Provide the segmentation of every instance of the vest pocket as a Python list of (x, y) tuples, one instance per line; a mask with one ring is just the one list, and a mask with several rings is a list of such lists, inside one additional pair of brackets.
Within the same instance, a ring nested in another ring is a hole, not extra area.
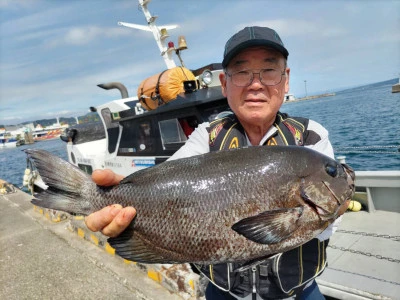
[(329, 241), (324, 241), (320, 242), (318, 239), (314, 239), (299, 247), (278, 255), (278, 256), (274, 258), (273, 267), (273, 272), (275, 280), (282, 291), (290, 295), (299, 290), (308, 282), (314, 279), (322, 273), (326, 266), (326, 248)]

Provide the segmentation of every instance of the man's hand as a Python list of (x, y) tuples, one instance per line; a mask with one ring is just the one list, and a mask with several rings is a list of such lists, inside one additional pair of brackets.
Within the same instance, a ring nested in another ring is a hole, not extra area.
[(112, 170), (108, 169), (103, 170), (99, 169), (94, 171), (92, 174), (92, 178), (95, 183), (100, 186), (111, 186), (119, 184), (119, 183), (124, 177), (124, 176), (117, 174), (115, 174)]
[[(111, 237), (116, 237), (125, 230), (136, 215), (136, 210), (132, 207), (128, 207), (122, 208), (122, 206), (118, 204), (114, 204), (91, 214), (85, 218), (85, 222), (88, 228), (93, 231), (101, 231), (105, 235)], [(97, 185), (104, 186), (110, 186), (117, 185), (125, 177), (117, 174), (110, 170), (95, 170), (92, 175), (93, 180)]]

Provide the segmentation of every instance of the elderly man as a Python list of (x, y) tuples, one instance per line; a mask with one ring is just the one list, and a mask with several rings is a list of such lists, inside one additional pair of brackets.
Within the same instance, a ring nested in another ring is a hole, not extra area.
[[(169, 159), (176, 159), (224, 149), (251, 146), (295, 145), (308, 147), (332, 157), (333, 150), (328, 138), (328, 132), (319, 123), (303, 118), (293, 118), (278, 112), (289, 89), (290, 70), (287, 66), (288, 52), (279, 36), (274, 30), (264, 27), (246, 27), (231, 37), (226, 43), (222, 65), (225, 71), (220, 76), (222, 91), (228, 102), (233, 114), (209, 123), (200, 124), (183, 147)], [(206, 291), (206, 299), (291, 299), (324, 299), (313, 279), (320, 274), (325, 266), (325, 249), (328, 244), (327, 240), (332, 233), (338, 222), (336, 222), (315, 239), (297, 248), (246, 268), (241, 265), (224, 264), (211, 266), (193, 266), (193, 268), (208, 277), (213, 284), (209, 284)], [(123, 208), (118, 204), (103, 209), (86, 217), (86, 224), (90, 230), (99, 231), (108, 236), (113, 237), (119, 235), (135, 217), (136, 211), (132, 206)], [(100, 185), (116, 185), (123, 178), (109, 170), (98, 170), (93, 173), (93, 180)]]

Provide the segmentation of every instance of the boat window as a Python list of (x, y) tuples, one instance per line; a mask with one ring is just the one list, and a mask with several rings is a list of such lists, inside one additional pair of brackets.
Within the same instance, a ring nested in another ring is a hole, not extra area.
[[(165, 150), (169, 150), (173, 148), (179, 147), (185, 143), (187, 139), (187, 137), (183, 129), (181, 123), (175, 117), (174, 119), (164, 120), (159, 122), (159, 126), (163, 148)], [(187, 124), (186, 130), (189, 134), (190, 129), (187, 120), (181, 119), (182, 124)]]
[(205, 120), (208, 120), (208, 122), (211, 122), (217, 119), (222, 118), (231, 114), (233, 113), (227, 105), (223, 105), (221, 106), (215, 107), (207, 109), (204, 110), (204, 114)]
[(151, 125), (149, 121), (144, 121), (139, 124), (139, 137), (138, 141), (137, 150), (139, 152), (153, 152), (154, 144), (154, 138), (152, 134), (152, 130)]
[(187, 117), (178, 119), (180, 125), (186, 137), (190, 137), (189, 136), (194, 130), (198, 125), (198, 121), (197, 117), (193, 116), (189, 116)]
[(102, 116), (107, 129), (108, 141), (108, 152), (111, 153), (115, 152), (117, 144), (119, 133), (119, 123), (113, 123), (112, 120), (111, 116), (111, 112), (109, 108), (106, 108), (101, 110), (101, 114)]
[(85, 172), (90, 175), (93, 173), (93, 169), (91, 165), (82, 164), (78, 164), (78, 167)]
[(128, 155), (153, 154), (155, 150), (155, 136), (154, 129), (151, 122), (147, 120), (148, 121), (142, 121), (136, 122), (128, 121), (122, 123), (123, 129), (119, 148), (118, 155)]

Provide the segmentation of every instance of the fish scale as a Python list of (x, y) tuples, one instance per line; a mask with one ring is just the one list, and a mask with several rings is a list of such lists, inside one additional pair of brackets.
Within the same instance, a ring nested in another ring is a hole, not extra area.
[(340, 164), (328, 157), (305, 147), (253, 147), (209, 153), (197, 156), (165, 162), (159, 165), (136, 172), (123, 179), (120, 184), (113, 187), (99, 187), (92, 182), (90, 177), (74, 166), (53, 155), (42, 150), (25, 150), (49, 187), (36, 195), (32, 201), (35, 205), (86, 215), (115, 203), (136, 208), (138, 214), (129, 228), (118, 237), (108, 239), (118, 254), (127, 259), (145, 263), (211, 263), (234, 262), (252, 260), (292, 249), (314, 238), (340, 215), (354, 192), (354, 172), (346, 166)]

